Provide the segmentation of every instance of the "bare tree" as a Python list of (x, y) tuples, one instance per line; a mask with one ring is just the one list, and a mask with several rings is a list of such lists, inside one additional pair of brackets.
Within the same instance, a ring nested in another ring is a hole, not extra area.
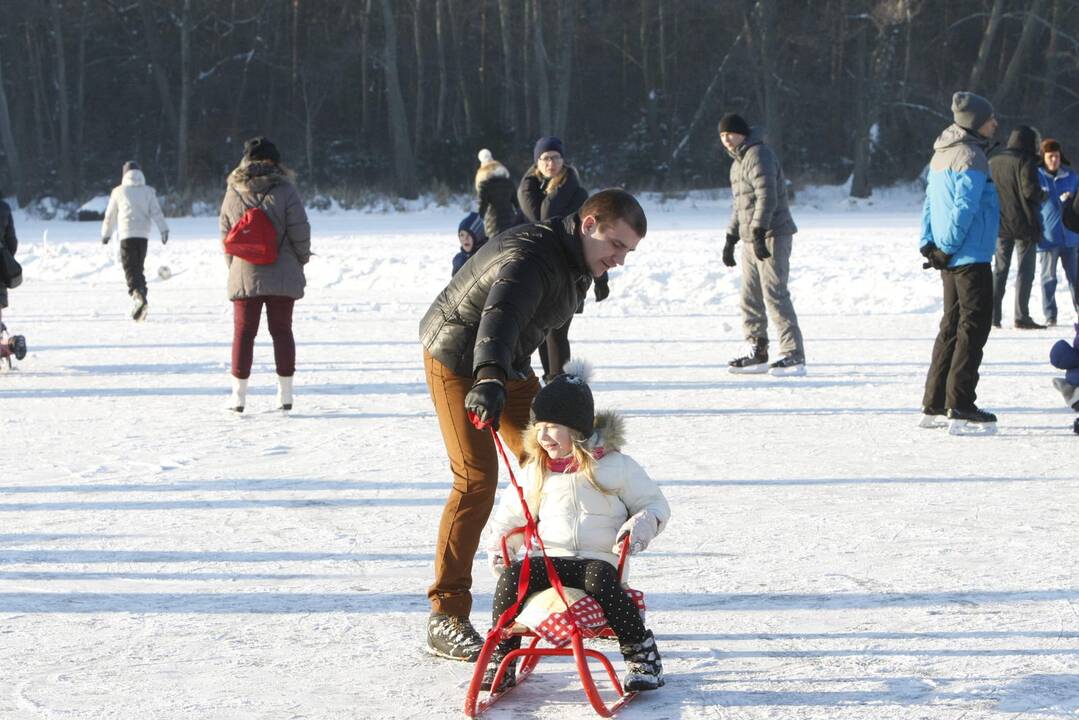
[(976, 92), (984, 92), (981, 88), (983, 78), (990, 55), (990, 51), (997, 34), (1003, 12), (1004, 0), (993, 0), (992, 8), (979, 47), (976, 59), (972, 67), (967, 86), (969, 90)]
[(396, 188), (399, 195), (409, 200), (418, 197), (415, 167), (408, 127), (408, 122), (399, 81), (397, 47), (397, 32), (393, 9), (390, 0), (380, 0), (383, 21), (384, 39), (383, 67), (385, 76), (388, 107), (388, 120), (392, 142)]
[(19, 150), (12, 131), (11, 119), (3, 75), (3, 64), (2, 57), (0, 57), (0, 139), (2, 143), (9, 172), (21, 205), (26, 201)]
[(553, 131), (552, 114), (547, 65), (548, 65), (546, 50), (544, 45), (543, 18), (541, 0), (531, 0), (532, 19), (533, 61), (532, 69), (536, 80), (536, 92), (539, 132), (547, 135)]
[(74, 198), (74, 186), (70, 124), (70, 109), (68, 96), (66, 63), (64, 47), (62, 19), (59, 0), (52, 0), (51, 5), (53, 25), (53, 34), (55, 43), (57, 100), (59, 115), (59, 157), (61, 198), (68, 199)]
[(1018, 84), (1024, 68), (1033, 52), (1034, 47), (1039, 35), (1043, 28), (1044, 20), (1042, 16), (1046, 0), (1032, 0), (1031, 4), (1024, 13), (1024, 20), (1020, 39), (1009, 61), (1003, 78), (994, 97), (994, 105), (1002, 110), (1006, 105)]

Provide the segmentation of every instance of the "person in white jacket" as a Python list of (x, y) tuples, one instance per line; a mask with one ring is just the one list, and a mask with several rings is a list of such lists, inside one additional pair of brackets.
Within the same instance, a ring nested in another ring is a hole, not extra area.
[[(537, 393), (532, 405), (532, 421), (523, 434), (528, 459), (522, 471), (524, 498), (538, 525), (539, 535), (564, 586), (581, 588), (599, 603), (612, 630), (616, 633), (628, 668), (623, 684), (626, 691), (654, 690), (664, 684), (661, 661), (651, 629), (646, 629), (639, 611), (618, 580), (617, 563), (621, 539), (629, 534), (631, 555), (643, 551), (670, 519), (670, 507), (661, 490), (636, 461), (621, 452), (624, 422), (614, 413), (595, 414), (592, 394), (587, 384), (587, 365), (575, 361)], [(516, 601), (521, 562), (515, 558), (507, 568), (501, 553), (501, 537), (526, 521), (516, 490), (506, 490), (490, 525), (489, 560), (492, 571), (498, 578), (492, 610), (493, 623)], [(500, 642), (486, 671), (482, 689), (490, 689), (501, 659), (520, 644), (519, 636)], [(544, 563), (532, 561), (529, 570), (528, 595), (551, 587)], [(508, 545), (514, 556), (521, 551), (522, 537), (518, 533)], [(516, 683), (514, 672), (506, 673), (498, 691)]]
[(112, 190), (102, 226), (102, 243), (107, 244), (117, 229), (121, 242), (120, 256), (132, 302), (131, 316), (137, 321), (144, 320), (148, 312), (147, 289), (144, 267), (152, 221), (156, 224), (163, 244), (168, 242), (169, 229), (157, 198), (154, 188), (146, 185), (145, 178), (138, 164), (134, 161), (128, 161), (123, 164), (121, 184)]

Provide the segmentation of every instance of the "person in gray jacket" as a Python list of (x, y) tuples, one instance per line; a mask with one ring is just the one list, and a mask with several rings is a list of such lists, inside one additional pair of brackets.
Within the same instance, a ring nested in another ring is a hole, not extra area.
[[(758, 130), (752, 129), (741, 116), (732, 113), (724, 116), (718, 126), (720, 140), (733, 160), (729, 176), (733, 197), (731, 218), (722, 255), (724, 264), (729, 267), (736, 266), (735, 251), (737, 243), (743, 239), (741, 303), (743, 329), (748, 345), (746, 354), (729, 361), (730, 372), (742, 374), (769, 372), (773, 375), (803, 375), (805, 371), (805, 356), (802, 336), (788, 288), (789, 265), (793, 236), (797, 228), (790, 214), (784, 176), (776, 155), (763, 141)], [(767, 324), (769, 314), (779, 333), (781, 357), (769, 365)]]
[(152, 221), (157, 226), (163, 245), (168, 241), (169, 229), (153, 187), (146, 185), (145, 177), (136, 161), (130, 160), (123, 164), (121, 184), (112, 190), (101, 229), (102, 243), (107, 244), (117, 229), (121, 241), (120, 256), (132, 302), (131, 317), (137, 321), (145, 320), (148, 312), (147, 289), (144, 267)]
[(265, 305), (274, 349), (275, 365), (278, 377), (277, 409), (292, 410), (296, 350), (292, 327), (294, 301), (303, 297), (306, 283), (303, 266), (310, 260), (310, 226), (291, 171), (282, 165), (279, 150), (266, 137), (257, 137), (245, 142), (244, 155), (238, 167), (230, 173), (219, 217), (222, 243), (232, 227), (252, 208), (259, 207), (267, 214), (277, 233), (279, 253), (273, 264), (257, 265), (226, 253), (225, 258), (228, 265), (228, 294), (234, 309), (234, 333), (232, 349), (232, 393), (228, 408), (236, 412), (243, 412), (253, 359), (254, 342), (258, 331), (262, 310)]

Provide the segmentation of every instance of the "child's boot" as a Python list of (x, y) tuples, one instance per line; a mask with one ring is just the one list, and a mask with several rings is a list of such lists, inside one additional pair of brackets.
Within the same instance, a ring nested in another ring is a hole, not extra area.
[(660, 655), (656, 647), (652, 631), (648, 629), (642, 642), (636, 643), (622, 644), (620, 648), (626, 662), (627, 671), (623, 679), (623, 692), (654, 690), (664, 685), (663, 674)]
[(244, 411), (248, 383), (248, 379), (242, 379), (232, 376), (232, 393), (229, 399), (228, 409), (234, 412), (241, 413)]
[[(492, 655), (491, 659), (485, 670), (484, 676), (481, 682), (480, 689), (486, 691), (492, 688), (499, 667), (508, 653), (520, 647), (520, 637), (515, 637), (499, 643)], [(501, 693), (516, 685), (516, 661), (508, 666), (495, 693)]]
[(278, 376), (278, 393), (277, 398), (279, 410), (290, 411), (293, 405), (293, 376)]

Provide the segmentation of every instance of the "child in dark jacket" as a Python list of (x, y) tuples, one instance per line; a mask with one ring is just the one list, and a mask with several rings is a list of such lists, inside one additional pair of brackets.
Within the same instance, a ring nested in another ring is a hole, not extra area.
[(485, 244), (487, 238), (485, 234), (483, 218), (477, 212), (470, 212), (458, 225), (458, 238), (460, 245), (460, 251), (453, 257), (451, 277), (456, 274), (476, 251)]
[(1065, 371), (1065, 376), (1061, 378), (1053, 378), (1053, 384), (1061, 394), (1066, 404), (1075, 410), (1079, 412), (1079, 323), (1075, 325), (1076, 335), (1071, 345), (1065, 340), (1058, 340), (1050, 350), (1050, 362), (1054, 367)]

